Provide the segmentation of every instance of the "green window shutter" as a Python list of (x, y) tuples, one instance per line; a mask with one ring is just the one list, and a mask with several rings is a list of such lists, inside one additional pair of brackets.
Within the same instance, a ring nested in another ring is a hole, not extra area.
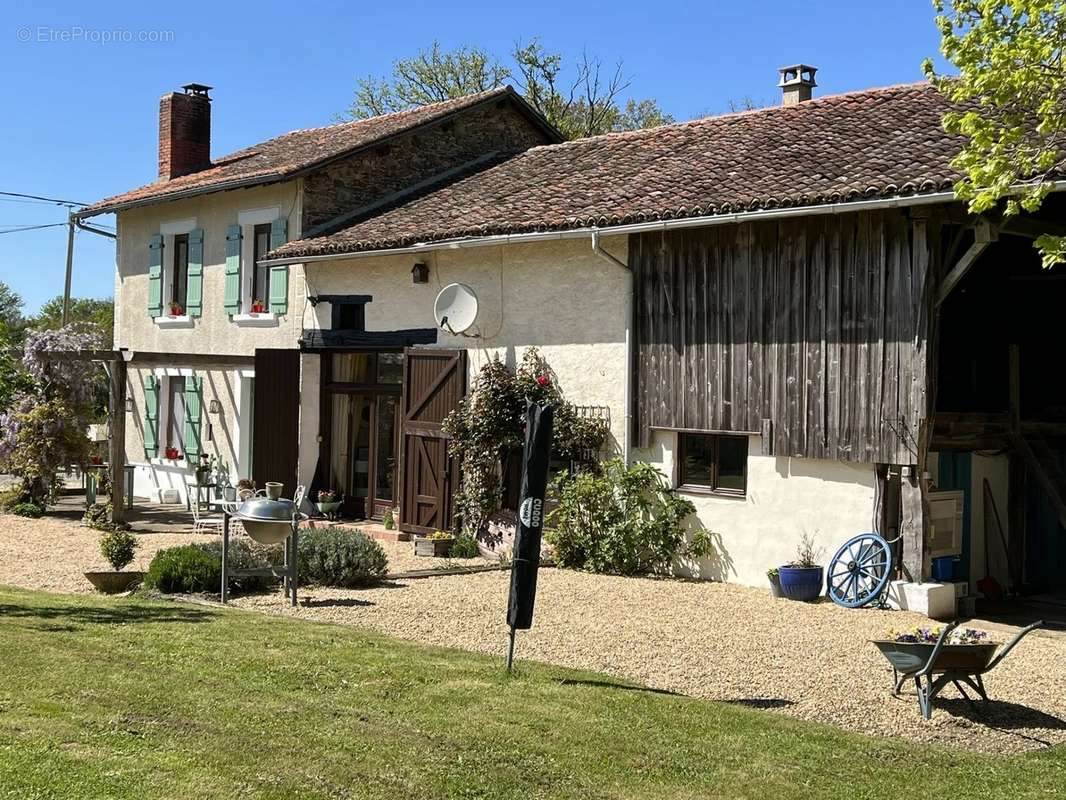
[(204, 234), (202, 229), (194, 229), (188, 233), (188, 256), (186, 302), (186, 313), (192, 316), (201, 316), (202, 312), (203, 294), (203, 240)]
[(241, 282), (240, 278), (241, 242), (241, 227), (237, 225), (230, 225), (227, 230), (225, 284), (224, 293), (224, 304), (226, 313), (232, 315), (240, 312), (240, 296)]
[[(269, 285), (269, 309), (272, 313), (283, 314), (287, 313), (288, 287), (288, 266), (275, 266), (270, 268)], [(271, 222), (270, 248), (273, 250), (283, 245), (287, 240), (287, 218), (280, 217)]]
[(185, 379), (185, 458), (190, 462), (198, 458), (202, 450), (201, 436), (202, 392), (203, 377), (197, 376), (190, 376)]
[(150, 317), (159, 317), (162, 313), (162, 274), (163, 252), (163, 235), (156, 234), (151, 237), (149, 245), (148, 288), (148, 312)]
[(143, 377), (144, 399), (144, 447), (146, 459), (157, 456), (158, 452), (158, 383), (155, 375), (149, 374)]

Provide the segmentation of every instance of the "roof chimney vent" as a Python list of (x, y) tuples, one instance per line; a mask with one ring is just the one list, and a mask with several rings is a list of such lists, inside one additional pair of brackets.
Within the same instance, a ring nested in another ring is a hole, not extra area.
[(182, 86), (186, 94), (202, 96), (209, 99), (208, 92), (214, 87), (196, 83), (191, 83)]
[(159, 177), (168, 180), (210, 167), (211, 100), (208, 93), (212, 87), (196, 83), (183, 85), (184, 93), (170, 92), (161, 97), (159, 111), (159, 140), (158, 157)]
[(797, 64), (779, 69), (780, 78), (778, 86), (782, 89), (782, 104), (786, 106), (796, 104), (810, 100), (812, 96), (812, 90), (816, 86), (815, 77), (818, 68), (803, 64)]

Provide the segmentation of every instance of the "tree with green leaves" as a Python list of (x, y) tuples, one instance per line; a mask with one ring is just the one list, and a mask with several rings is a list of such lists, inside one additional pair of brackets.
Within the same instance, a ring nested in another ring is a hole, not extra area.
[(561, 54), (546, 50), (537, 38), (525, 44), (518, 43), (510, 54), (510, 67), (490, 52), (474, 47), (463, 47), (444, 52), (437, 41), (414, 57), (395, 61), (391, 76), (358, 79), (354, 101), (347, 111), (349, 117), (360, 119), (454, 98), (499, 87), (514, 79), (524, 98), (569, 140), (613, 131), (634, 130), (671, 123), (675, 120), (652, 99), (622, 98), (630, 82), (624, 77), (621, 61), (608, 73), (600, 60), (584, 54), (568, 68)]
[(0, 334), (11, 343), (17, 344), (21, 339), (25, 321), (23, 315), (23, 301), (20, 295), (13, 291), (8, 284), (0, 281)]
[[(934, 0), (943, 56), (959, 70), (959, 76), (939, 75), (928, 58), (923, 65), (924, 72), (943, 94), (961, 107), (947, 114), (943, 121), (946, 131), (965, 135), (967, 142), (952, 164), (965, 176), (956, 185), (956, 194), (967, 201), (972, 213), (981, 213), (1002, 205), (1005, 215), (1036, 211), (1052, 188), (1052, 179), (1066, 171), (1066, 4), (1060, 0)], [(1066, 261), (1066, 237), (1045, 235), (1035, 240), (1046, 267)]]

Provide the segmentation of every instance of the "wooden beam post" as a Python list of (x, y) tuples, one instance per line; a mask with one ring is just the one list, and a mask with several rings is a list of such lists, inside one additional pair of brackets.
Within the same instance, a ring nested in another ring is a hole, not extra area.
[(1020, 350), (1018, 343), (1010, 343), (1009, 348), (1009, 410), (1008, 414), (1010, 431), (1012, 435), (1019, 435), (1021, 427), (1020, 422), (1021, 417)]
[(109, 454), (111, 487), (112, 520), (117, 523), (125, 520), (125, 439), (127, 366), (125, 360), (120, 356), (110, 362), (110, 427)]
[(925, 528), (926, 520), (923, 483), (918, 467), (911, 465), (903, 467), (900, 487), (901, 499), (902, 566), (905, 578), (912, 582), (921, 583), (923, 578), (925, 547)]
[(1007, 587), (1010, 592), (1017, 592), (1021, 587), (1024, 580), (1023, 566), (1025, 533), (1025, 491), (1027, 476), (1026, 462), (1022, 452), (1015, 448), (1009, 452), (1008, 463), (1007, 550), (1006, 555), (1009, 579), (1011, 585)]
[(997, 233), (987, 220), (982, 219), (977, 221), (974, 228), (975, 241), (944, 278), (938, 290), (935, 302), (936, 307), (942, 304), (954, 288), (962, 279), (979, 256), (990, 243), (997, 240)]

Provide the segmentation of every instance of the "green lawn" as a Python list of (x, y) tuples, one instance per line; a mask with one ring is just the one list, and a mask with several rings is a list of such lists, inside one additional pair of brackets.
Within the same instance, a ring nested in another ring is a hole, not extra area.
[(609, 678), (524, 663), (514, 679), (504, 676), (500, 659), (409, 644), (358, 630), (192, 606), (143, 601), (67, 597), (0, 588), (0, 798), (173, 798), (496, 797), (803, 798), (1005, 798), (1066, 796), (1066, 750), (1010, 758), (984, 756), (863, 737), (749, 708), (694, 700), (622, 685)]

